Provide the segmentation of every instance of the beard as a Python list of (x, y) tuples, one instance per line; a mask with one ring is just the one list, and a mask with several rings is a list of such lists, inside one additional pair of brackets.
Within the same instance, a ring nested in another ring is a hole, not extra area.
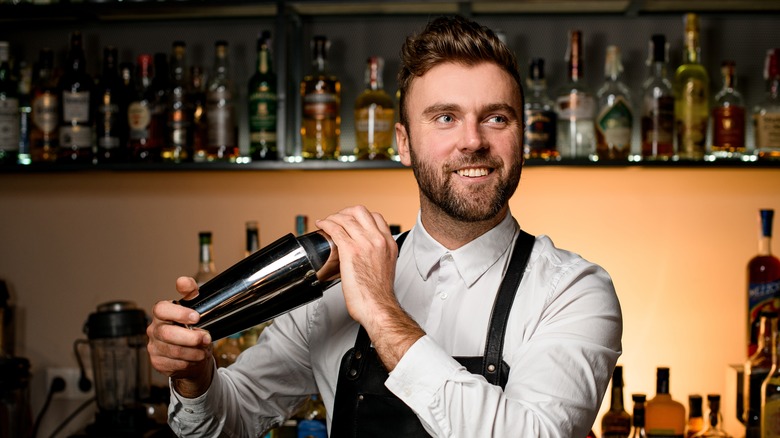
[[(435, 164), (419, 160), (414, 153), (414, 148), (410, 146), (410, 157), (413, 171), (422, 195), (426, 197), (432, 204), (453, 219), (465, 222), (476, 222), (485, 221), (493, 218), (501, 212), (506, 205), (518, 186), (522, 169), (522, 158), (515, 159), (509, 168), (505, 167), (502, 159), (490, 155), (488, 150), (480, 150), (470, 155), (465, 155), (456, 162), (447, 162), (437, 167)], [(470, 187), (457, 190), (453, 186), (454, 170), (464, 166), (477, 166), (491, 168), (498, 175), (496, 187)]]

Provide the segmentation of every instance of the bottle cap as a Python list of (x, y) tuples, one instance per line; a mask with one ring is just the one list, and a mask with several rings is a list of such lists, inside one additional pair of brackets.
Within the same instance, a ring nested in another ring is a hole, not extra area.
[(632, 395), (632, 401), (634, 401), (636, 403), (644, 403), (646, 400), (646, 395), (642, 393), (635, 393), (633, 394)]
[(668, 58), (668, 46), (665, 35), (661, 34), (652, 35), (649, 43), (650, 47), (649, 54), (650, 52), (650, 57), (648, 60), (648, 64), (654, 62), (666, 62)]
[(534, 58), (530, 61), (529, 70), (529, 80), (541, 80), (545, 78), (544, 67), (544, 58)]
[(702, 408), (702, 396), (697, 394), (692, 394), (694, 395), (689, 395), (689, 412), (690, 410), (689, 417), (702, 417), (703, 413)]
[(767, 237), (772, 237), (772, 226), (774, 213), (774, 209), (761, 209), (760, 212), (761, 228), (762, 236)]
[(614, 368), (612, 376), (612, 381), (613, 387), (622, 387), (623, 385), (623, 370), (622, 366), (619, 365)]

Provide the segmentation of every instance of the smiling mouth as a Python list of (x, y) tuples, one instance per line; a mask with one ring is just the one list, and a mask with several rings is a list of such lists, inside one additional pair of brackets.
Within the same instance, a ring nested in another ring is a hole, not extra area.
[(454, 172), (463, 177), (473, 178), (486, 176), (493, 171), (491, 168), (467, 168), (465, 169), (459, 169)]

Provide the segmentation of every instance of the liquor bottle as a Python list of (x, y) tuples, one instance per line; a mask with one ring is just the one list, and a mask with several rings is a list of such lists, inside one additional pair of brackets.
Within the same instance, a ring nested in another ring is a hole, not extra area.
[(645, 426), (645, 408), (646, 394), (632, 394), (633, 407), (632, 428), (631, 438), (646, 438), (647, 436)]
[(759, 328), (759, 319), (758, 315), (762, 312), (777, 312), (780, 307), (780, 300), (778, 296), (780, 292), (780, 260), (772, 254), (771, 244), (774, 209), (763, 209), (759, 211), (760, 230), (758, 254), (749, 261), (747, 266), (748, 310), (748, 328), (747, 332), (748, 340), (748, 356), (752, 356), (757, 348)]
[(241, 343), (242, 342), (241, 333), (235, 333), (220, 341), (217, 344), (214, 348), (213, 353), (218, 367), (226, 367), (234, 363), (242, 351), (243, 349)]
[(735, 61), (722, 61), (721, 72), (723, 80), (723, 87), (714, 97), (715, 102), (712, 111), (712, 136), (711, 155), (715, 158), (740, 158), (746, 153), (745, 136), (745, 110), (744, 101), (740, 92), (736, 90), (737, 83)]
[(236, 139), (236, 127), (234, 95), (233, 86), (228, 74), (228, 43), (224, 41), (217, 41), (215, 45), (215, 57), (213, 77), (209, 80), (206, 93), (206, 113), (208, 140), (205, 151), (196, 151), (196, 160), (201, 161), (226, 161), (235, 162), (239, 155), (239, 148)]
[(206, 282), (218, 274), (213, 257), (212, 236), (212, 232), (199, 232), (199, 262), (198, 269), (194, 277), (195, 281), (199, 286)]
[(682, 437), (684, 434), (686, 423), (685, 407), (680, 403), (674, 400), (669, 393), (669, 368), (665, 367), (658, 367), (657, 372), (656, 395), (646, 403), (646, 429), (648, 437), (656, 437), (667, 436)]
[(595, 130), (596, 99), (584, 81), (582, 39), (582, 32), (574, 29), (570, 34), (570, 40), (566, 58), (568, 70), (568, 81), (561, 89), (556, 100), (556, 111), (558, 115), (557, 130), (558, 152), (562, 158), (594, 158), (596, 145)]
[(13, 76), (11, 68), (9, 43), (6, 41), (0, 41), (0, 165), (17, 165), (19, 145), (19, 107), (18, 84)]
[(682, 63), (676, 71), (674, 82), (676, 99), (675, 104), (675, 114), (678, 154), (680, 159), (701, 160), (705, 155), (705, 146), (709, 113), (709, 77), (706, 70), (701, 63), (699, 36), (699, 20), (697, 14), (689, 13), (685, 15), (685, 40)]
[(368, 58), (364, 76), (365, 88), (355, 101), (355, 132), (356, 146), (354, 153), (358, 160), (386, 160), (395, 158), (395, 151), (393, 146), (395, 113), (394, 102), (384, 89), (383, 80), (384, 58), (373, 56)]
[(59, 100), (57, 90), (57, 79), (54, 74), (53, 59), (53, 51), (48, 48), (42, 48), (39, 53), (37, 73), (31, 91), (31, 130), (30, 134), (31, 150), (31, 158), (33, 163), (56, 161), (59, 147), (59, 136), (57, 128), (59, 108)]
[(764, 78), (766, 82), (766, 91), (764, 99), (753, 108), (753, 117), (755, 141), (755, 150), (759, 159), (780, 159), (780, 49), (768, 49), (765, 59)]
[(759, 316), (758, 348), (754, 354), (748, 358), (745, 364), (743, 374), (743, 409), (740, 419), (746, 426), (746, 438), (760, 438), (761, 418), (761, 386), (771, 370), (773, 357), (772, 352), (772, 335), (777, 329), (777, 313), (762, 312)]
[(628, 438), (631, 431), (631, 417), (624, 408), (623, 397), (623, 370), (622, 366), (616, 366), (612, 375), (612, 383), (610, 409), (602, 416), (601, 427), (602, 438)]
[(762, 382), (761, 391), (761, 429), (760, 434), (761, 438), (776, 438), (780, 437), (780, 404), (780, 362), (778, 342), (780, 338), (778, 330), (774, 330), (772, 334), (772, 366), (766, 379)]
[(524, 138), (524, 154), (525, 158), (549, 160), (557, 160), (559, 156), (556, 145), (557, 123), (557, 115), (555, 111), (555, 102), (548, 96), (543, 58), (533, 58), (530, 63), (528, 77), (526, 81), (527, 86), (526, 90), (527, 94), (524, 107), (524, 111), (526, 119), (526, 126)]
[(118, 52), (116, 47), (104, 47), (102, 74), (96, 88), (97, 101), (96, 108), (96, 139), (97, 151), (96, 158), (97, 162), (119, 162), (125, 160), (125, 146), (127, 129), (127, 114), (128, 96), (123, 95), (124, 89), (118, 70)]
[(295, 236), (301, 236), (307, 233), (308, 223), (308, 217), (305, 215), (296, 215), (295, 222)]
[(128, 148), (133, 161), (153, 161), (161, 148), (159, 136), (153, 135), (152, 105), (153, 99), (151, 87), (153, 72), (152, 56), (148, 54), (142, 54), (137, 57), (136, 68), (136, 88), (134, 97), (128, 107), (128, 123), (129, 127)]
[(264, 30), (257, 41), (257, 63), (256, 70), (250, 79), (248, 86), (249, 106), (248, 110), (249, 120), (250, 156), (252, 160), (278, 160), (277, 137), (277, 79), (272, 67), (271, 46), (271, 33)]
[(720, 438), (730, 438), (729, 434), (725, 432), (722, 425), (723, 421), (721, 412), (720, 411), (720, 395), (714, 394), (707, 395), (709, 411), (704, 429), (695, 435), (695, 437)]
[(297, 435), (298, 438), (327, 438), (327, 429), (325, 420), (326, 416), (325, 408), (320, 396), (315, 394), (307, 401), (299, 412), (298, 416)]
[(641, 159), (646, 160), (671, 160), (674, 156), (674, 95), (671, 82), (667, 79), (668, 51), (668, 44), (663, 34), (656, 34), (651, 37), (649, 44), (649, 56), (647, 62), (649, 69), (648, 77), (644, 82), (642, 87), (643, 91), (641, 125)]
[(256, 221), (247, 221), (245, 225), (246, 235), (245, 257), (253, 253), (259, 249), (259, 230), (258, 225)]
[(162, 160), (162, 153), (168, 139), (168, 107), (171, 90), (170, 72), (168, 60), (168, 56), (164, 53), (155, 53), (153, 58), (154, 66), (154, 74), (148, 89), (148, 97), (150, 116), (149, 134), (152, 139), (153, 148), (149, 148), (149, 155), (146, 161), (153, 161), (157, 162)]
[(688, 405), (689, 403), (688, 418), (686, 426), (686, 438), (689, 438), (701, 432), (704, 428), (704, 421), (702, 405), (703, 401), (701, 396), (697, 394), (693, 394), (689, 396)]
[(86, 71), (86, 61), (82, 44), (82, 34), (77, 31), (71, 34), (70, 52), (65, 70), (59, 81), (58, 94), (60, 102), (59, 123), (59, 150), (57, 162), (92, 163), (93, 157), (92, 143), (95, 87), (93, 79)]
[(193, 155), (192, 142), (192, 110), (191, 105), (187, 98), (187, 92), (188, 82), (186, 76), (186, 44), (182, 41), (174, 41), (170, 59), (171, 81), (171, 86), (167, 104), (167, 137), (162, 147), (161, 157), (163, 161), (177, 163), (190, 161)]
[(600, 160), (623, 160), (628, 159), (631, 149), (631, 144), (633, 124), (633, 109), (629, 90), (622, 78), (623, 67), (618, 46), (611, 45), (607, 47), (605, 66), (605, 82), (597, 92), (599, 106), (596, 124), (597, 143), (596, 148), (597, 155)]
[(34, 67), (24, 62), (20, 64), (20, 69), (18, 85), (19, 107), (19, 141), (17, 163), (21, 165), (27, 165), (31, 164), (30, 138), (31, 122), (31, 90), (33, 73)]
[(338, 159), (340, 152), (340, 128), (341, 118), (340, 114), (341, 84), (338, 78), (327, 71), (327, 53), (330, 44), (328, 39), (324, 36), (315, 36), (312, 41), (313, 59), (312, 72), (304, 77), (300, 84), (300, 94), (302, 101), (302, 125), (300, 130), (302, 139), (302, 159)]
[(208, 142), (208, 128), (206, 118), (206, 80), (205, 73), (202, 67), (193, 65), (190, 69), (190, 80), (187, 93), (187, 100), (190, 104), (192, 109), (192, 140), (193, 160), (198, 161), (205, 161), (205, 156), (206, 146)]

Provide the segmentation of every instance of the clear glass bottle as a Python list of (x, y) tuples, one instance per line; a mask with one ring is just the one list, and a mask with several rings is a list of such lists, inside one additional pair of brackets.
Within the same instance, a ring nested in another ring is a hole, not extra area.
[(59, 150), (57, 162), (92, 163), (93, 159), (92, 141), (93, 130), (94, 101), (93, 96), (95, 85), (93, 79), (86, 71), (86, 60), (83, 49), (81, 32), (76, 31), (71, 34), (70, 50), (65, 70), (59, 81), (60, 112), (59, 117)]
[(632, 394), (633, 407), (632, 424), (632, 429), (631, 438), (646, 438), (647, 436), (645, 426), (645, 410), (646, 394)]
[(675, 115), (678, 153), (679, 158), (689, 160), (701, 160), (705, 157), (707, 129), (709, 114), (709, 76), (701, 61), (699, 37), (699, 19), (696, 14), (688, 13), (685, 17), (685, 38), (682, 64), (677, 68), (674, 81), (676, 101), (675, 106)]
[(529, 65), (529, 74), (526, 80), (526, 96), (524, 109), (526, 120), (526, 125), (524, 139), (524, 155), (526, 159), (556, 160), (560, 158), (557, 148), (557, 115), (555, 111), (555, 103), (548, 95), (543, 58), (533, 58)]
[(623, 370), (622, 366), (616, 366), (612, 373), (612, 380), (610, 406), (609, 410), (602, 416), (601, 425), (601, 436), (604, 438), (628, 438), (631, 431), (631, 417), (624, 408), (623, 393)]
[(32, 106), (30, 139), (31, 145), (31, 158), (34, 163), (49, 162), (56, 162), (59, 146), (58, 122), (59, 100), (57, 89), (57, 79), (54, 73), (54, 58), (53, 51), (49, 48), (44, 48), (39, 51), (37, 74), (33, 81), (31, 93)]
[(683, 436), (686, 424), (685, 406), (673, 399), (669, 392), (670, 374), (669, 368), (665, 367), (658, 367), (657, 372), (656, 395), (646, 403), (646, 429), (648, 436), (661, 435)]
[(277, 134), (277, 109), (278, 105), (277, 88), (277, 79), (273, 68), (271, 52), (271, 33), (264, 30), (257, 41), (257, 64), (255, 72), (248, 82), (248, 106), (250, 149), (250, 156), (252, 160), (278, 160)]
[(123, 160), (123, 150), (127, 129), (127, 107), (126, 96), (122, 95), (123, 87), (118, 68), (118, 51), (116, 47), (106, 46), (103, 52), (103, 70), (97, 86), (96, 93), (98, 101), (96, 107), (96, 162), (103, 163), (119, 162)]
[(586, 158), (595, 159), (596, 138), (595, 129), (595, 116), (597, 104), (594, 96), (584, 81), (582, 32), (574, 29), (571, 33), (566, 58), (568, 69), (568, 79), (557, 95), (556, 103), (557, 121), (557, 148), (561, 158)]
[(667, 77), (668, 55), (668, 44), (663, 34), (654, 34), (649, 41), (648, 76), (642, 86), (643, 93), (641, 115), (641, 160), (671, 160), (674, 156), (674, 106), (675, 102), (672, 84)]
[(174, 41), (170, 58), (171, 86), (167, 104), (167, 138), (163, 145), (161, 153), (162, 161), (178, 163), (191, 161), (193, 153), (192, 142), (192, 108), (187, 96), (188, 83), (186, 61), (186, 43), (182, 41)]
[(737, 82), (735, 61), (722, 61), (721, 68), (723, 86), (714, 98), (714, 105), (712, 109), (712, 143), (710, 152), (713, 157), (719, 159), (739, 159), (746, 153), (745, 134), (745, 109), (743, 97), (736, 88)]
[(31, 120), (31, 92), (33, 72), (33, 66), (25, 62), (20, 62), (19, 67), (18, 93), (19, 99), (19, 139), (17, 163), (21, 165), (27, 165), (31, 164), (30, 140)]
[(153, 58), (154, 68), (154, 75), (148, 88), (149, 94), (149, 107), (151, 114), (151, 121), (149, 129), (149, 135), (153, 139), (152, 144), (154, 146), (149, 148), (149, 154), (146, 161), (162, 162), (163, 150), (167, 143), (169, 137), (168, 130), (168, 108), (171, 90), (171, 80), (170, 67), (167, 54), (160, 52), (154, 54)]
[(780, 410), (780, 361), (778, 343), (780, 337), (776, 329), (772, 334), (772, 356), (773, 358), (772, 367), (767, 377), (762, 384), (761, 389), (761, 430), (760, 434), (761, 438), (776, 438), (780, 437)]
[(748, 310), (747, 321), (748, 325), (747, 330), (748, 357), (752, 356), (757, 349), (759, 329), (759, 313), (764, 312), (776, 313), (780, 307), (780, 300), (777, 293), (780, 289), (780, 260), (772, 252), (772, 232), (774, 213), (774, 209), (760, 209), (759, 214), (759, 225), (758, 254), (751, 258), (747, 266), (747, 292)]
[(759, 160), (780, 160), (780, 49), (768, 49), (765, 59), (764, 78), (766, 82), (766, 92), (763, 100), (753, 108), (753, 117), (755, 144), (755, 152)]
[(597, 140), (596, 151), (599, 160), (626, 160), (630, 156), (633, 127), (633, 106), (629, 89), (622, 79), (623, 67), (619, 48), (614, 45), (607, 46), (605, 65), (605, 82), (597, 92), (599, 107), (596, 122), (596, 136)]
[(0, 41), (0, 165), (17, 165), (18, 157), (20, 132), (19, 131), (19, 101), (18, 84), (12, 73), (10, 61), (10, 44), (6, 41)]
[(208, 139), (206, 149), (195, 152), (195, 161), (224, 161), (235, 162), (239, 155), (239, 149), (236, 137), (235, 99), (233, 84), (229, 76), (228, 59), (228, 42), (220, 40), (215, 43), (215, 57), (213, 75), (208, 82), (206, 94), (206, 114)]
[(703, 400), (701, 395), (693, 394), (688, 397), (688, 417), (685, 436), (689, 438), (697, 434), (703, 430), (705, 425), (703, 414)]
[(761, 438), (760, 430), (761, 426), (761, 386), (771, 370), (773, 358), (772, 351), (772, 335), (777, 329), (777, 314), (773, 312), (762, 312), (759, 317), (758, 347), (755, 353), (749, 357), (745, 364), (743, 374), (743, 411), (740, 419), (746, 428), (746, 438)]
[(394, 159), (396, 155), (393, 145), (394, 132), (395, 110), (394, 102), (390, 96), (384, 89), (383, 79), (384, 59), (376, 56), (368, 57), (365, 73), (365, 90), (356, 98), (354, 111), (356, 146), (354, 153), (358, 160), (385, 160)]
[(730, 438), (729, 434), (725, 432), (722, 425), (723, 421), (721, 412), (720, 411), (720, 395), (714, 394), (708, 394), (707, 397), (709, 410), (704, 429), (695, 435), (695, 437), (705, 437), (714, 438), (718, 437), (723, 438)]
[(300, 85), (300, 94), (302, 101), (302, 124), (301, 128), (302, 154), (302, 159), (338, 159), (340, 154), (340, 129), (341, 83), (338, 78), (329, 72), (327, 66), (327, 53), (330, 43), (326, 36), (315, 36), (312, 41), (313, 56), (312, 61), (312, 72), (304, 77)]
[(213, 257), (212, 236), (212, 232), (199, 232), (199, 262), (198, 269), (194, 277), (193, 277), (198, 285), (199, 286), (216, 276), (218, 274)]
[(191, 106), (192, 110), (192, 143), (193, 157), (195, 161), (205, 161), (205, 152), (208, 141), (208, 127), (206, 119), (206, 75), (202, 67), (193, 65), (190, 69), (190, 75), (187, 93), (187, 100)]

